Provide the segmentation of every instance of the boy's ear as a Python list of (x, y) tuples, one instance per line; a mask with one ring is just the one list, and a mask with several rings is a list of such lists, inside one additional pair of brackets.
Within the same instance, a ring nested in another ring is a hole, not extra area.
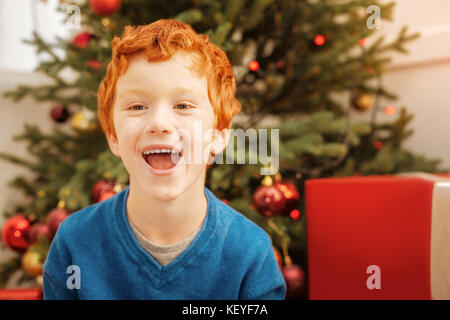
[(108, 144), (110, 148), (111, 151), (115, 156), (120, 157), (120, 155), (118, 145), (118, 139), (112, 134), (108, 134), (107, 137)]
[(213, 139), (211, 151), (214, 155), (219, 154), (225, 149), (228, 144), (230, 137), (231, 132), (230, 128), (225, 128), (221, 130), (214, 130), (214, 134)]

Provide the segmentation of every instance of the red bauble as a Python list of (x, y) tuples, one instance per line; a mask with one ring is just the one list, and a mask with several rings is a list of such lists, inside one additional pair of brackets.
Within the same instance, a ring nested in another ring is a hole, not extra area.
[(283, 181), (275, 183), (275, 187), (283, 193), (284, 197), (286, 200), (286, 205), (284, 211), (287, 215), (289, 213), (297, 207), (298, 203), (300, 200), (300, 195), (297, 190), (297, 187), (292, 182), (288, 181)]
[(383, 143), (379, 141), (376, 141), (374, 144), (375, 149), (378, 150), (382, 149), (383, 145)]
[(106, 191), (108, 192), (103, 192), (100, 197), (99, 200), (99, 202), (103, 201), (112, 197), (117, 193), (113, 191)]
[(301, 267), (295, 264), (291, 264), (290, 266), (285, 266), (282, 270), (283, 275), (286, 282), (287, 288), (286, 299), (293, 299), (300, 298), (304, 294), (305, 288), (305, 276), (304, 272)]
[(63, 221), (67, 218), (69, 214), (68, 213), (65, 209), (56, 208), (56, 209), (51, 210), (46, 219), (46, 224), (49, 230), (53, 237), (56, 233), (58, 228), (62, 221)]
[(80, 48), (86, 48), (89, 44), (90, 41), (93, 37), (94, 36), (87, 32), (82, 32), (80, 33), (74, 37), (73, 41), (73, 45)]
[(274, 186), (266, 186), (262, 185), (257, 188), (253, 195), (253, 204), (258, 211), (262, 214), (269, 217), (274, 215), (278, 215), (283, 213), (285, 207), (286, 201), (282, 192)]
[(101, 68), (101, 63), (97, 60), (93, 59), (88, 62), (88, 66), (93, 69), (97, 70)]
[(57, 105), (53, 107), (51, 111), (51, 116), (53, 120), (59, 123), (62, 123), (66, 121), (70, 115), (70, 111), (65, 107), (67, 106)]
[(52, 237), (52, 235), (47, 225), (43, 223), (39, 222), (32, 224), (30, 230), (28, 234), (28, 241), (32, 244), (38, 241), (41, 236), (44, 235), (50, 240)]
[(102, 179), (95, 183), (91, 191), (91, 198), (93, 202), (99, 202), (101, 197), (103, 193), (109, 192), (113, 192), (114, 191), (115, 181), (107, 180)]
[(30, 244), (28, 240), (28, 234), (30, 230), (30, 224), (28, 219), (23, 215), (17, 215), (8, 219), (5, 224), (2, 231), (2, 240), (5, 245), (9, 248), (21, 252), (23, 252), (27, 250)]
[(100, 16), (106, 16), (114, 14), (114, 13), (120, 9), (121, 5), (121, 0), (89, 0), (89, 4), (91, 8), (94, 13)]

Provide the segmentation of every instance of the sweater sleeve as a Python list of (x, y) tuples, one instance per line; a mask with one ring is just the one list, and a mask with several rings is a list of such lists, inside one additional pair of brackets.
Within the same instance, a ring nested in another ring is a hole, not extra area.
[(68, 250), (63, 237), (63, 222), (60, 226), (53, 240), (47, 257), (43, 267), (43, 284), (44, 300), (73, 300), (78, 299), (78, 295), (75, 289), (69, 289), (66, 284), (67, 278), (71, 275), (66, 273), (67, 268), (71, 265), (70, 253)]
[(239, 300), (284, 300), (286, 293), (286, 284), (276, 259), (271, 240), (267, 237), (264, 242), (263, 249), (255, 255), (255, 258), (246, 275), (242, 284), (239, 296)]

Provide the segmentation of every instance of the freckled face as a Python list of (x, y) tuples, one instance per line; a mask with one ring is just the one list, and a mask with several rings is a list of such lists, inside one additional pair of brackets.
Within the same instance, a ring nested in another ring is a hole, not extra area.
[[(117, 137), (108, 136), (108, 141), (113, 153), (121, 158), (130, 176), (130, 188), (135, 187), (152, 197), (162, 200), (174, 199), (195, 184), (203, 184), (205, 173), (206, 161), (200, 156), (203, 161), (194, 162), (191, 157), (194, 153), (209, 154), (211, 149), (211, 144), (202, 142), (205, 136), (211, 139), (208, 133), (212, 132), (214, 124), (214, 110), (209, 100), (207, 88), (207, 81), (204, 76), (200, 77), (190, 69), (193, 61), (189, 55), (181, 53), (175, 54), (170, 60), (162, 62), (148, 62), (143, 52), (131, 58), (126, 73), (117, 80), (113, 119)], [(183, 146), (182, 157), (191, 156), (170, 169), (158, 170), (163, 162), (167, 160), (162, 154), (152, 154), (150, 162), (143, 155), (143, 150), (154, 144), (173, 145)], [(201, 147), (194, 150), (194, 144)], [(199, 143), (198, 138), (203, 139)], [(199, 127), (201, 131), (199, 136)]]

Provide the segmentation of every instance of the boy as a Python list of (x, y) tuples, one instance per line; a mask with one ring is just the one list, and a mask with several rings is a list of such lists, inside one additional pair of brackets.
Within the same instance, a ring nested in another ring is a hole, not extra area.
[[(285, 299), (286, 285), (275, 258), (271, 240), (265, 231), (254, 223), (216, 198), (205, 186), (205, 174), (211, 157), (223, 151), (228, 141), (231, 118), (240, 110), (240, 104), (235, 98), (235, 81), (230, 64), (224, 52), (209, 41), (207, 36), (197, 34), (190, 26), (174, 20), (161, 20), (145, 26), (126, 27), (121, 39), (114, 37), (112, 58), (98, 92), (99, 118), (111, 151), (122, 160), (129, 174), (129, 186), (111, 198), (74, 213), (61, 224), (53, 241), (44, 268), (44, 299), (266, 299)], [(198, 155), (198, 129), (201, 129), (201, 161), (193, 161)]]

